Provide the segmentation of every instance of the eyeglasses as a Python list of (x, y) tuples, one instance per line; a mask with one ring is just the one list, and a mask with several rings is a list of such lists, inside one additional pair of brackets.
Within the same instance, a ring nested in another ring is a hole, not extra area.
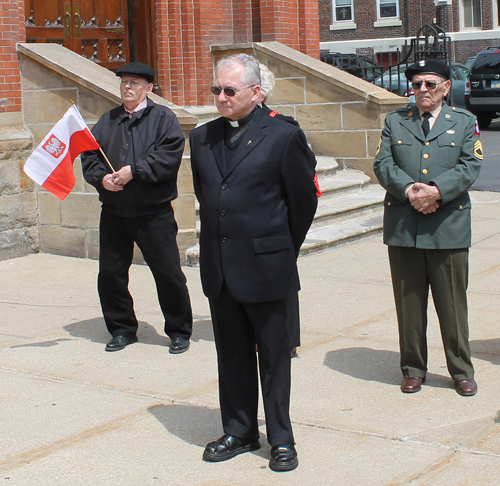
[(420, 82), (422, 81), (418, 81), (416, 82), (412, 82), (411, 84), (414, 90), (420, 90), (423, 84), (424, 85), (425, 84), (428, 90), (435, 90), (438, 84), (442, 84), (446, 81), (444, 81), (437, 83), (433, 81), (426, 81)]
[(235, 96), (236, 92), (238, 92), (252, 87), (256, 85), (253, 85), (242, 88), (236, 89), (229, 87), (227, 87), (223, 89), (221, 87), (217, 86), (212, 86), (210, 89), (212, 93), (216, 96), (220, 95), (223, 90), (224, 94), (228, 97), (232, 97)]

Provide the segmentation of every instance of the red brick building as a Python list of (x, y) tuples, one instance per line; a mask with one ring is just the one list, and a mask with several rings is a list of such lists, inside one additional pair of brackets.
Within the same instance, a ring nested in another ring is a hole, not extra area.
[(371, 48), (381, 60), (384, 53), (389, 53), (404, 45), (405, 40), (414, 37), (423, 25), (435, 22), (445, 30), (452, 40), (452, 60), (463, 63), (470, 57), (487, 46), (500, 44), (500, 15), (499, 0), (319, 0), (320, 31), (321, 49), (344, 53), (362, 53)]
[(19, 112), (21, 108), (20, 73), (19, 64), (16, 52), (16, 42), (25, 42), (25, 25), (24, 18), (21, 14), (24, 10), (24, 0), (0, 0), (0, 101), (0, 113), (7, 112)]
[(16, 51), (16, 42), (52, 42), (60, 44), (110, 69), (114, 69), (132, 60), (144, 61), (156, 68), (158, 75), (157, 90), (166, 98), (179, 105), (204, 105), (213, 103), (213, 98), (207, 88), (212, 78), (211, 45), (245, 43), (255, 41), (278, 41), (312, 56), (319, 57), (319, 17), (317, 0), (143, 0), (109, 0), (97, 2), (46, 0), (42, 2), (33, 0), (0, 0), (0, 46), (1, 50), (0, 81), (0, 114), (21, 112), (20, 75)]

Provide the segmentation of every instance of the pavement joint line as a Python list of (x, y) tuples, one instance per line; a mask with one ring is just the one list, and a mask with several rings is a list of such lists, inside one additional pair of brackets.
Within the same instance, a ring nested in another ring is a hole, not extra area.
[(62, 383), (71, 384), (84, 387), (89, 387), (114, 392), (121, 394), (144, 398), (148, 398), (162, 402), (168, 401), (172, 404), (178, 404), (194, 406), (211, 410), (219, 410), (219, 407), (211, 407), (198, 402), (174, 398), (161, 395), (118, 388), (103, 384), (94, 383), (77, 380), (73, 380), (63, 377), (39, 373), (34, 373), (30, 371), (5, 367), (7, 366), (0, 365), (0, 372), (4, 371), (12, 373), (17, 373), (35, 378), (49, 380)]
[(136, 419), (146, 412), (149, 407), (144, 407), (133, 413), (121, 416), (111, 420), (103, 424), (95, 426), (73, 435), (68, 436), (50, 443), (50, 445), (44, 444), (40, 447), (36, 448), (14, 455), (10, 458), (0, 461), (0, 467), (18, 468), (33, 461), (38, 460), (60, 451), (75, 444), (104, 433), (109, 433), (129, 425), (129, 421), (134, 418)]
[(500, 458), (500, 454), (492, 452), (486, 451), (481, 451), (473, 449), (457, 446), (452, 446), (435, 442), (422, 441), (412, 440), (414, 439), (401, 438), (400, 441), (404, 443), (419, 445), (449, 450), (454, 452), (458, 452), (491, 457)]
[[(345, 433), (358, 436), (375, 438), (408, 444), (413, 444), (442, 449), (452, 451), (500, 458), (500, 454), (461, 447), (451, 446), (439, 443), (426, 441), (420, 441), (406, 437), (400, 437), (381, 434), (374, 432), (360, 430), (340, 427), (329, 426), (296, 420), (292, 419), (292, 423), (296, 426), (301, 426), (316, 429), (326, 430)], [(189, 401), (180, 399), (174, 399), (153, 394), (136, 392), (129, 390), (119, 389), (105, 385), (66, 379), (66, 378), (34, 373), (21, 370), (8, 368), (4, 366), (0, 366), (0, 370), (15, 373), (20, 373), (38, 378), (47, 379), (59, 382), (82, 386), (86, 386), (116, 392), (123, 394), (149, 398), (160, 401), (168, 401), (172, 404), (192, 405), (210, 410), (218, 410), (220, 407), (212, 407)], [(64, 443), (69, 442), (69, 437), (58, 442)], [(116, 419), (116, 421), (124, 421), (123, 417)], [(259, 421), (265, 418), (259, 415)], [(86, 435), (83, 431), (80, 435)], [(39, 456), (43, 458), (46, 454)], [(141, 414), (138, 411), (135, 415)]]
[[(416, 440), (405, 437), (392, 436), (361, 430), (339, 427), (329, 426), (292, 419), (292, 423), (296, 426), (300, 426), (337, 432), (347, 433), (356, 436), (377, 438), (394, 442), (409, 443), (454, 451), (469, 453), (494, 457), (500, 457), (499, 454), (460, 447), (450, 446), (443, 444)], [(37, 378), (51, 380), (57, 382), (72, 384), (78, 386), (91, 387), (133, 396), (153, 399), (162, 402), (167, 401), (174, 405), (188, 405), (211, 410), (219, 410), (219, 407), (212, 407), (192, 401), (170, 398), (160, 395), (115, 388), (105, 385), (86, 382), (59, 377), (51, 375), (41, 374), (0, 366), (0, 371), (5, 371), (13, 373), (19, 373)], [(259, 415), (259, 420), (264, 420), (264, 417)]]
[(486, 451), (480, 451), (464, 447), (447, 445), (437, 442), (421, 441), (412, 439), (408, 436), (404, 437), (391, 436), (378, 433), (340, 427), (335, 427), (318, 424), (314, 424), (306, 422), (292, 420), (292, 424), (325, 430), (341, 432), (359, 436), (375, 438), (397, 442), (408, 444), (420, 445), (430, 447), (447, 450), (455, 452), (461, 452), (500, 458), (500, 454)]
[[(495, 234), (489, 236), (477, 241), (473, 243), (471, 248), (473, 248), (477, 245), (497, 237), (499, 233), (495, 233)], [(481, 248), (477, 249), (480, 250), (484, 250)]]
[(82, 308), (86, 309), (89, 308), (93, 308), (100, 309), (100, 306), (98, 304), (92, 305), (73, 305), (51, 304), (37, 304), (18, 302), (0, 301), (0, 305), (9, 305), (27, 307), (31, 307), (54, 308)]
[(25, 336), (9, 334), (4, 333), (0, 333), (0, 336), (5, 337), (9, 337), (22, 339), (27, 340), (31, 340), (34, 338), (31, 336)]

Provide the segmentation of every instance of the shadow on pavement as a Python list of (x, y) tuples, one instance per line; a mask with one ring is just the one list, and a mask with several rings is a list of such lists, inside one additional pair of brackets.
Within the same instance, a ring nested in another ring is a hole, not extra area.
[[(199, 446), (204, 448), (207, 443), (216, 440), (223, 435), (220, 413), (218, 409), (216, 410), (192, 405), (176, 404), (169, 405), (156, 405), (149, 408), (148, 412), (156, 418), (169, 433), (176, 436), (185, 442), (190, 444)], [(265, 435), (261, 434), (260, 441), (262, 448), (252, 453), (265, 457), (268, 452), (268, 447), (265, 447), (267, 443)], [(259, 420), (259, 428), (264, 422)]]
[(11, 349), (17, 348), (30, 347), (52, 347), (57, 345), (61, 342), (70, 341), (73, 339), (62, 338), (58, 338), (58, 339), (47, 341), (32, 343), (28, 344), (18, 345), (11, 346)]
[[(399, 362), (399, 353), (383, 350), (378, 350), (362, 347), (364, 348), (346, 348), (328, 352), (325, 359), (324, 364), (333, 370), (365, 381), (371, 381), (399, 386), (402, 379)], [(449, 388), (454, 385), (450, 377), (435, 374), (427, 372), (426, 379), (426, 385), (439, 388)]]
[[(93, 342), (105, 344), (110, 340), (110, 336), (106, 328), (103, 318), (95, 318), (70, 324), (63, 327), (72, 337), (88, 339)], [(159, 334), (155, 327), (143, 321), (139, 321), (139, 326), (137, 334), (140, 343), (152, 345), (168, 346), (170, 342), (169, 338), (165, 335)], [(193, 331), (192, 340), (196, 342), (201, 341), (214, 341), (213, 331), (211, 321), (207, 319), (195, 320), (193, 326)], [(44, 343), (32, 343), (28, 345), (20, 345), (16, 347), (33, 346), (49, 346), (57, 345), (57, 341), (63, 341), (66, 339), (58, 339)]]
[(470, 342), (471, 350), (472, 354), (474, 358), (479, 359), (486, 361), (490, 361), (493, 365), (500, 365), (500, 337), (495, 339), (483, 340), (475, 340)]
[(191, 340), (195, 342), (203, 341), (214, 342), (214, 337), (212, 323), (211, 319), (207, 316), (199, 317), (194, 316), (193, 331)]
[[(70, 335), (74, 337), (87, 339), (93, 342), (98, 343), (106, 344), (111, 338), (106, 328), (103, 318), (95, 318), (93, 319), (81, 321), (64, 326), (63, 327)], [(138, 340), (144, 344), (168, 346), (170, 341), (166, 336), (159, 335), (157, 331), (154, 327), (143, 321), (139, 321), (138, 336)]]

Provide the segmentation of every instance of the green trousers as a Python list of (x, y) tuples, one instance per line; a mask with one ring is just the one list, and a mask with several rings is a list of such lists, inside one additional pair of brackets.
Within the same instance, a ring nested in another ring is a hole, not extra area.
[(468, 264), (469, 249), (423, 249), (404, 247), (388, 246), (393, 287), (395, 299), (400, 339), (401, 369), (404, 377), (425, 377), (427, 370), (427, 313), (429, 290), (430, 286), (439, 321), (449, 374), (455, 380), (471, 379), (475, 376), (470, 354), (467, 308)]

